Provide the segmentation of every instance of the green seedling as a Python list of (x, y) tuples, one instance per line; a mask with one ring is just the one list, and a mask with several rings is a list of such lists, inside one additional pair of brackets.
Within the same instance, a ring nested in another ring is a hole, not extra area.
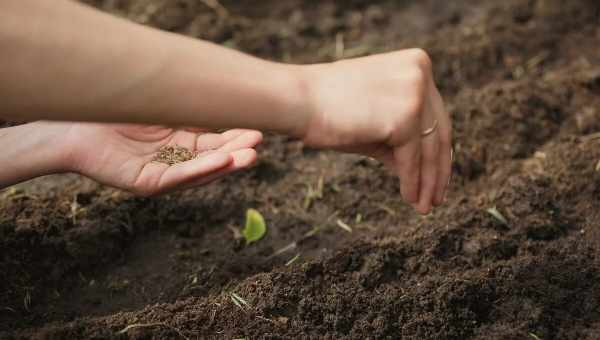
[(248, 209), (246, 216), (246, 221), (244, 231), (243, 229), (242, 234), (246, 241), (247, 246), (248, 245), (261, 239), (265, 235), (266, 231), (266, 225), (263, 217), (257, 210), (253, 209)]
[(506, 226), (508, 226), (508, 222), (506, 218), (498, 211), (496, 207), (493, 207), (486, 210), (490, 215), (491, 215), (498, 221), (502, 224)]
[(537, 335), (533, 333), (529, 333), (529, 336), (534, 339), (537, 340), (541, 340), (541, 338), (537, 336)]
[(246, 308), (250, 308), (250, 306), (248, 302), (235, 293), (232, 292), (230, 296), (230, 297), (232, 301), (237, 307), (241, 309), (245, 312), (246, 310)]
[(310, 183), (306, 183), (307, 191), (304, 200), (303, 206), (304, 210), (308, 210), (311, 206), (314, 201), (318, 200), (323, 198), (324, 180), (324, 176), (320, 176), (315, 188)]

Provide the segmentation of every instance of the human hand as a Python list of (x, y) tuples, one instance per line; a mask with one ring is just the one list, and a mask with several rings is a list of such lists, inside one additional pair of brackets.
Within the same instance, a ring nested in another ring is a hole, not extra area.
[(428, 214), (432, 207), (443, 203), (451, 172), (451, 121), (433, 79), (431, 62), (426, 53), (417, 49), (413, 49), (362, 58), (345, 60), (329, 64), (310, 65), (304, 68), (313, 109), (310, 120), (302, 134), (304, 142), (309, 145), (363, 154), (379, 159), (400, 176), (402, 196), (421, 214)]
[[(254, 147), (262, 141), (262, 135), (259, 131), (237, 129), (219, 133), (210, 133), (197, 129), (179, 129), (157, 126), (117, 124), (38, 122), (42, 129), (63, 130), (62, 147), (67, 170), (77, 172), (107, 185), (127, 190), (137, 194), (147, 196), (202, 185), (217, 179), (229, 173), (246, 168), (255, 162), (257, 156)], [(185, 147), (191, 151), (208, 151), (194, 159), (170, 166), (166, 164), (151, 161), (159, 149), (165, 145)]]

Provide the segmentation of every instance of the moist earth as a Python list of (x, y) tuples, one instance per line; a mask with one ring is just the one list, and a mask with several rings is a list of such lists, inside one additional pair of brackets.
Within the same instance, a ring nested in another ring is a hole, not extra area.
[[(0, 191), (0, 339), (235, 339), (281, 339), (304, 338), (345, 339), (600, 339), (600, 3), (594, 0), (424, 1), (299, 1), (86, 0), (90, 5), (139, 23), (212, 41), (268, 59), (297, 63), (323, 62), (410, 47), (422, 47), (432, 56), (436, 78), (454, 121), (454, 175), (447, 204), (420, 218), (400, 198), (398, 180), (378, 163), (364, 157), (314, 150), (284, 136), (268, 135), (260, 150), (260, 160), (255, 167), (205, 187), (155, 198), (139, 198), (73, 175), (50, 176)], [(247, 247), (237, 236), (248, 208), (259, 209), (268, 223), (267, 237)]]

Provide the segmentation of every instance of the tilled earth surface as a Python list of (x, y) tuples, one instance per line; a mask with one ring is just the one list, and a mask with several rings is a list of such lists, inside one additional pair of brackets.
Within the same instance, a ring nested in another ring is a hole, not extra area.
[[(87, 0), (92, 5), (144, 24), (221, 43), (265, 58), (296, 63), (321, 62), (414, 46), (425, 48), (433, 58), (436, 76), (454, 120), (456, 161), (449, 203), (422, 219), (401, 202), (397, 180), (380, 165), (362, 157), (312, 150), (282, 136), (269, 136), (261, 148), (261, 159), (255, 168), (200, 189), (156, 198), (136, 198), (72, 175), (43, 178), (0, 193), (0, 338), (14, 339), (128, 339), (315, 338), (342, 339), (600, 339), (600, 4), (597, 0), (421, 1), (298, 1), (220, 1), (164, 0)], [(233, 230), (241, 228), (246, 208), (261, 210), (270, 226), (266, 238), (251, 246), (243, 246)], [(233, 303), (232, 292), (248, 304)], [(339, 227), (340, 222), (353, 228), (351, 233)]]

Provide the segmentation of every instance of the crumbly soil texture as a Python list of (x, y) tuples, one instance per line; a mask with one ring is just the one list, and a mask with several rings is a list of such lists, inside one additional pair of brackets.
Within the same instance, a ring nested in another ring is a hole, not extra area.
[[(527, 0), (487, 1), (403, 0), (302, 1), (86, 0), (89, 5), (139, 23), (211, 41), (268, 59), (296, 63), (323, 62), (410, 47), (422, 47), (432, 56), (436, 77), (454, 122), (454, 176), (447, 204), (425, 217), (418, 217), (400, 198), (398, 180), (381, 165), (363, 157), (310, 149), (284, 136), (266, 136), (257, 166), (202, 188), (155, 198), (138, 198), (73, 175), (46, 177), (0, 192), (0, 339), (487, 339), (600, 339), (600, 3), (596, 0)], [(247, 208), (259, 209), (268, 223), (268, 234), (261, 240), (248, 246), (238, 237)]]

